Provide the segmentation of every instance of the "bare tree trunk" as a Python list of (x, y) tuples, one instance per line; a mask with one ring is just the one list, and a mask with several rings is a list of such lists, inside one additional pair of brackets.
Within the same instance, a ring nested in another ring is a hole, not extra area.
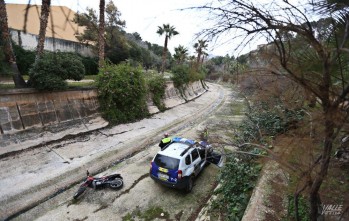
[(104, 64), (104, 60), (105, 52), (104, 54), (105, 46), (104, 36), (105, 30), (105, 0), (100, 0), (99, 11), (100, 9), (99, 18), (99, 37), (98, 41), (99, 45), (99, 67), (102, 67)]
[(12, 46), (11, 39), (8, 26), (7, 14), (6, 7), (4, 0), (0, 0), (0, 15), (1, 13), (0, 19), (0, 23), (3, 41), (4, 41), (4, 52), (6, 60), (10, 65), (12, 70), (12, 75), (14, 83), (16, 88), (21, 88), (26, 87), (26, 83), (20, 73), (18, 69), (18, 68)]
[(166, 33), (164, 47), (163, 51), (162, 60), (162, 66), (161, 71), (163, 75), (165, 70), (166, 64), (167, 52), (168, 38), (167, 34)]
[(49, 13), (50, 8), (51, 0), (42, 0), (41, 12), (40, 19), (40, 26), (38, 43), (36, 51), (36, 56), (35, 60), (37, 60), (41, 58), (43, 54), (44, 50), (44, 45), (45, 41), (46, 31), (48, 21)]
[(325, 133), (324, 148), (322, 152), (321, 162), (320, 166), (320, 170), (317, 174), (314, 180), (310, 189), (310, 205), (311, 209), (310, 213), (311, 219), (312, 221), (316, 221), (318, 217), (319, 213), (319, 210), (321, 202), (319, 194), (319, 190), (327, 174), (329, 166), (331, 154), (333, 143), (334, 127), (333, 120), (331, 115), (331, 111), (328, 111), (325, 115)]

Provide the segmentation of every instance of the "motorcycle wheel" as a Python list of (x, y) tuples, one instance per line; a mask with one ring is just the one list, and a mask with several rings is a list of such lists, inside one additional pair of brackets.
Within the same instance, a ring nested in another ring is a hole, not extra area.
[(123, 184), (123, 180), (120, 178), (116, 178), (116, 179), (112, 181), (109, 183), (109, 187), (113, 189), (118, 189), (122, 188)]
[(76, 199), (83, 193), (85, 192), (86, 188), (86, 186), (83, 186), (79, 187), (78, 191), (74, 194), (73, 198)]

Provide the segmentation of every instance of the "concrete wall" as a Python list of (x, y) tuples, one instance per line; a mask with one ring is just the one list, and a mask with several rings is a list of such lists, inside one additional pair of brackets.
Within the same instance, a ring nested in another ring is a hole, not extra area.
[[(57, 38), (47, 37), (45, 39), (45, 50), (52, 51), (73, 52), (78, 53), (84, 56), (90, 56), (90, 57), (94, 56), (90, 47), (87, 46), (76, 42), (61, 39)], [(25, 33), (22, 32), (17, 30), (11, 30), (10, 29), (11, 37), (16, 44), (21, 45), (24, 49), (29, 50), (35, 50), (38, 42), (38, 36), (33, 34)]]
[[(96, 89), (77, 90), (73, 90), (58, 92), (39, 92), (33, 89), (17, 89), (13, 90), (0, 91), (0, 147), (4, 147), (13, 142), (13, 139), (22, 139), (20, 140), (30, 139), (31, 134), (35, 134), (35, 130), (48, 130), (53, 134), (58, 130), (63, 130), (76, 124), (87, 122), (87, 119), (95, 119), (101, 116), (98, 111), (99, 106)], [(203, 87), (200, 82), (195, 82), (187, 87), (184, 99), (180, 94), (178, 90), (174, 87), (172, 82), (167, 82), (165, 104), (167, 109), (176, 106), (200, 95), (206, 91)], [(149, 112), (153, 114), (159, 112), (157, 108), (149, 98), (148, 103)], [(51, 130), (53, 127), (61, 129)]]
[(41, 127), (60, 123), (77, 119), (81, 119), (98, 113), (98, 103), (96, 90), (85, 90), (41, 93), (33, 89), (24, 89), (20, 90), (11, 90), (4, 92), (0, 92), (0, 128), (1, 134), (7, 134), (36, 127)]
[[(171, 108), (180, 104), (187, 102), (187, 101), (195, 98), (205, 92), (206, 90), (203, 86), (199, 81), (192, 83), (186, 87), (186, 89), (183, 95), (180, 94), (179, 90), (175, 88), (172, 81), (168, 81), (167, 83), (167, 87), (165, 93), (165, 99), (164, 101), (166, 108)], [(148, 105), (148, 109), (151, 114), (155, 113), (159, 111), (157, 107), (153, 105), (152, 101), (149, 98)]]

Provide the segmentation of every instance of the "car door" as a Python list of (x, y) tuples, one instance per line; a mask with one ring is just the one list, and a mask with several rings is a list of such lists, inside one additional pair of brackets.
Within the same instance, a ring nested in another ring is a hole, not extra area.
[(207, 154), (206, 161), (217, 166), (221, 168), (222, 167), (224, 163), (224, 159), (222, 154), (215, 151), (209, 150), (211, 151), (207, 151)]
[(193, 168), (194, 166), (194, 172), (195, 176), (199, 174), (201, 170), (201, 166), (200, 164), (202, 160), (200, 157), (198, 150), (195, 147), (191, 153), (192, 163)]

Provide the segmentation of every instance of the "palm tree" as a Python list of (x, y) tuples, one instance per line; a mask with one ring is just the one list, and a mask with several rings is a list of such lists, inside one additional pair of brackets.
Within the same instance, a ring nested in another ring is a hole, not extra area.
[(160, 36), (164, 34), (165, 32), (165, 39), (163, 52), (162, 59), (162, 70), (161, 68), (162, 73), (164, 73), (166, 60), (167, 52), (168, 40), (172, 38), (171, 37), (176, 35), (180, 33), (176, 31), (174, 26), (170, 26), (169, 24), (163, 24), (163, 26), (158, 26), (158, 28), (157, 32)]
[(102, 66), (104, 63), (104, 52), (105, 44), (104, 40), (105, 26), (105, 18), (104, 14), (105, 8), (105, 0), (100, 0), (99, 11), (100, 9), (99, 22), (99, 36), (98, 40), (99, 46), (99, 67), (103, 67)]
[(38, 43), (36, 51), (36, 60), (40, 59), (43, 53), (44, 49), (44, 45), (46, 33), (47, 23), (48, 23), (48, 19), (50, 8), (51, 0), (42, 0), (41, 12), (40, 21), (40, 27), (38, 39)]
[(174, 57), (177, 61), (177, 64), (180, 64), (184, 62), (187, 57), (188, 53), (188, 49), (181, 45), (179, 45), (176, 49), (175, 47), (175, 52)]
[(206, 40), (198, 40), (198, 42), (194, 44), (194, 47), (197, 53), (197, 68), (199, 65), (201, 60), (201, 56), (203, 55), (205, 49), (208, 47), (207, 42)]
[(26, 84), (18, 69), (18, 68), (12, 47), (11, 38), (9, 32), (7, 15), (6, 6), (4, 0), (0, 0), (0, 15), (1, 13), (0, 20), (0, 28), (2, 36), (2, 39), (4, 43), (3, 48), (6, 60), (10, 65), (12, 69), (12, 75), (14, 83), (16, 88), (21, 88), (26, 87)]
[(202, 65), (205, 59), (208, 55), (208, 53), (204, 51), (203, 50), (201, 61), (201, 63)]
[(196, 57), (193, 55), (192, 55), (188, 57), (189, 63), (191, 68), (192, 68), (194, 63), (195, 63)]

